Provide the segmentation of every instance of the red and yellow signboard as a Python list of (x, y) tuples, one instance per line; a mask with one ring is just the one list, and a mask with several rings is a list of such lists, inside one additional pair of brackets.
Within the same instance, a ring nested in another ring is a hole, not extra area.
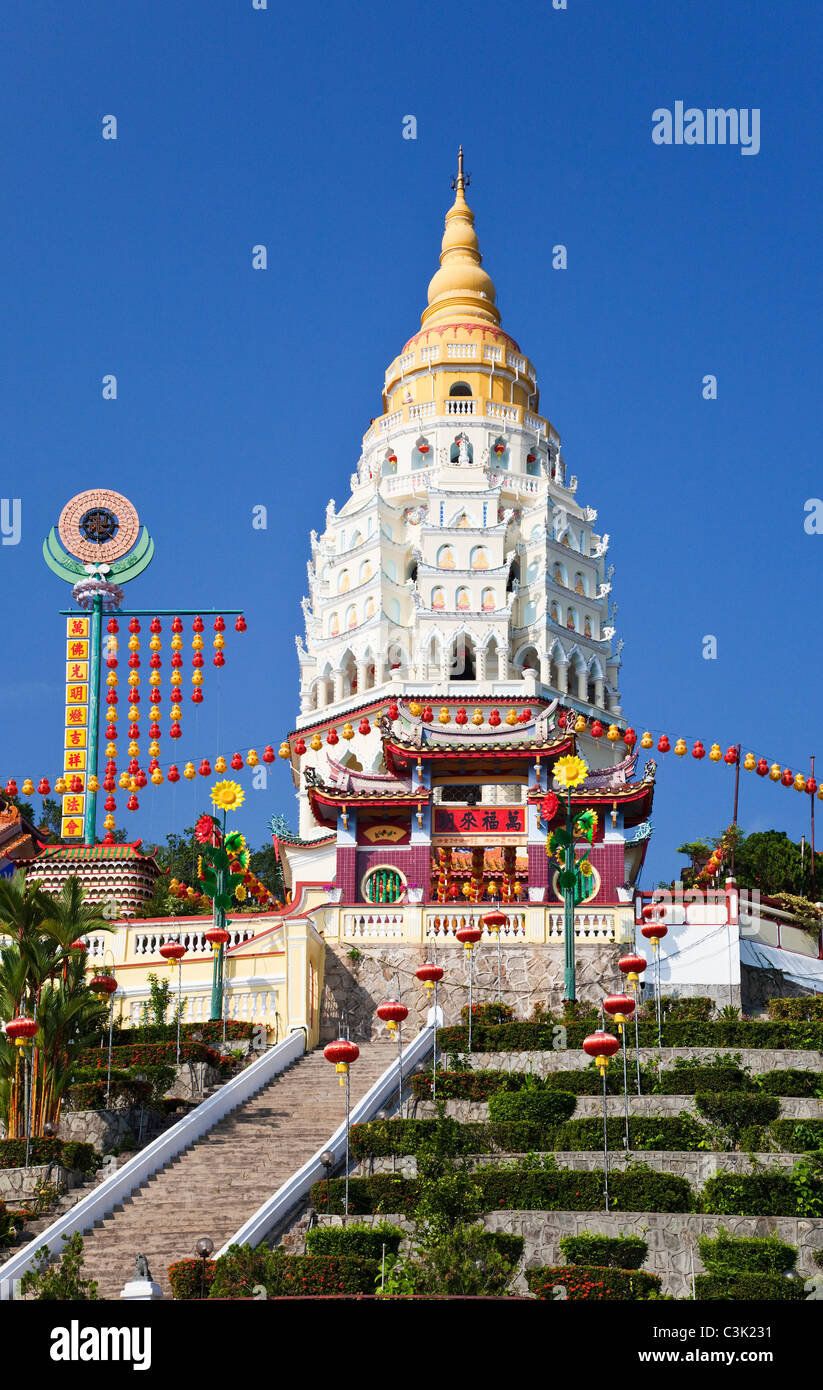
[(526, 831), (526, 808), (514, 808), (481, 806), (471, 807), (456, 806), (452, 809), (436, 807), (434, 813), (434, 835), (462, 837), (484, 837), (490, 835), (524, 835)]
[[(89, 719), (89, 617), (73, 616), (67, 619), (66, 678), (66, 705), (63, 776), (68, 789), (62, 800), (61, 834), (64, 839), (83, 839), (86, 796), (87, 735)], [(78, 781), (72, 779), (80, 779), (81, 790), (73, 790)]]

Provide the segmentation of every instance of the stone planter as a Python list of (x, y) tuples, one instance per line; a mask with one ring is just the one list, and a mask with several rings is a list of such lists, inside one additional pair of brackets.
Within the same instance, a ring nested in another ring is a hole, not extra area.
[(84, 1181), (84, 1175), (78, 1171), (67, 1169), (57, 1164), (41, 1164), (32, 1166), (0, 1169), (0, 1199), (12, 1206), (24, 1205), (35, 1197), (39, 1188), (47, 1182), (68, 1190), (78, 1186)]
[(424, 891), (422, 887), (409, 887), (406, 894), (408, 903), (411, 904), (420, 904), (423, 900)]
[(621, 904), (629, 904), (633, 901), (634, 890), (626, 888), (622, 886), (616, 886), (617, 901)]
[(534, 902), (536, 903), (545, 901), (547, 890), (545, 886), (541, 887), (537, 886), (530, 886), (528, 889), (528, 897), (530, 902)]

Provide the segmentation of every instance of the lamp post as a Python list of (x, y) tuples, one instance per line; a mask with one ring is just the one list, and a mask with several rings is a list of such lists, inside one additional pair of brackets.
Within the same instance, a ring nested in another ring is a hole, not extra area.
[(348, 1039), (340, 1038), (324, 1047), (324, 1058), (335, 1065), (336, 1071), (340, 1076), (340, 1083), (345, 1089), (346, 1122), (345, 1127), (345, 1182), (344, 1223), (348, 1215), (349, 1197), (349, 1138), (350, 1116), (350, 1084), (349, 1067), (359, 1056), (359, 1047)]
[(201, 1260), (201, 1273), (200, 1296), (202, 1301), (206, 1297), (205, 1282), (206, 1265), (209, 1258), (212, 1254), (214, 1250), (214, 1242), (210, 1237), (206, 1236), (198, 1240), (195, 1249), (196, 1256)]
[(381, 1021), (385, 1022), (390, 1035), (397, 1034), (398, 1042), (398, 1051), (399, 1117), (403, 1120), (403, 1089), (402, 1066), (402, 1024), (408, 1016), (408, 1009), (403, 1003), (396, 999), (390, 999), (378, 1005), (376, 1012)]
[(628, 983), (632, 985), (634, 991), (635, 1007), (634, 1011), (637, 1087), (637, 1094), (641, 1095), (641, 1074), (639, 1040), (639, 1025), (638, 1020), (639, 1006), (639, 975), (647, 968), (647, 962), (645, 958), (636, 954), (630, 954), (618, 960), (618, 968), (626, 977)]
[(497, 944), (497, 977), (498, 1003), (502, 1002), (501, 969), (501, 956), (500, 931), (508, 922), (508, 916), (500, 911), (499, 905), (495, 905), (492, 911), (486, 914), (482, 920), (487, 929), (496, 936)]
[(610, 1057), (615, 1054), (619, 1046), (617, 1038), (601, 1029), (585, 1037), (582, 1046), (587, 1055), (594, 1058), (602, 1079), (603, 1128), (604, 1136), (604, 1168), (605, 1210), (609, 1211), (609, 1186), (607, 1110), (607, 1090), (606, 1073)]
[(25, 1095), (24, 1100), (25, 1152), (25, 1168), (29, 1166), (31, 1130), (31, 1066), (28, 1051), (37, 1032), (37, 1024), (34, 1018), (20, 1015), (8, 1022), (5, 1026), (6, 1035), (14, 1044), (23, 1063)]
[(625, 1024), (635, 1010), (635, 1001), (629, 994), (616, 994), (605, 997), (603, 1004), (603, 1008), (618, 1026), (618, 1032), (622, 1041), (623, 1067), (624, 1108), (625, 1118), (625, 1146), (627, 1153), (630, 1148), (627, 1067), (627, 1052)]
[(330, 1183), (331, 1171), (334, 1165), (335, 1159), (333, 1152), (330, 1150), (324, 1150), (320, 1155), (320, 1161), (323, 1166), (325, 1173), (327, 1192), (327, 1212), (330, 1213), (331, 1207), (331, 1194)]
[(469, 971), (470, 975), (469, 984), (468, 1033), (468, 1053), (472, 1052), (472, 1020), (473, 998), (473, 953), (475, 945), (481, 940), (482, 930), (478, 927), (467, 924), (456, 929), (455, 936), (464, 946), (469, 958)]
[(660, 904), (650, 904), (642, 909), (643, 924), (641, 928), (641, 933), (644, 937), (652, 942), (655, 964), (656, 997), (658, 1032), (658, 1050), (662, 1045), (662, 1024), (659, 941), (667, 935), (668, 928), (665, 923), (666, 907)]
[(109, 1108), (110, 1098), (113, 1022), (113, 997), (117, 990), (117, 983), (113, 974), (104, 972), (92, 978), (89, 987), (101, 1000), (109, 998), (109, 1031), (107, 1077), (106, 1098), (106, 1108)]
[(176, 1062), (178, 1067), (180, 1066), (181, 1054), (180, 1042), (181, 1034), (182, 992), (182, 959), (187, 953), (187, 948), (179, 941), (175, 943), (169, 943), (160, 947), (160, 954), (168, 960), (172, 969), (176, 962), (178, 969), (178, 994)]
[(436, 1101), (437, 1047), (438, 1010), (437, 995), (437, 987), (445, 972), (442, 967), (433, 962), (424, 962), (415, 973), (417, 978), (422, 981), (428, 998), (434, 995), (434, 1023), (433, 1046), (432, 1081), (432, 1100)]

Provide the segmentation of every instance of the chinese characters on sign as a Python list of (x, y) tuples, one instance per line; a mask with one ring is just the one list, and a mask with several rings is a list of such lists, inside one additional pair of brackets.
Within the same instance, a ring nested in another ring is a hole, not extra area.
[(68, 788), (62, 799), (61, 834), (65, 838), (83, 838), (86, 795), (87, 734), (89, 709), (89, 617), (73, 616), (67, 619), (66, 678), (66, 707), (63, 776)]
[(434, 834), (480, 835), (488, 833), (524, 834), (526, 829), (526, 813), (523, 807), (515, 809), (484, 807), (447, 809), (436, 807), (434, 817)]

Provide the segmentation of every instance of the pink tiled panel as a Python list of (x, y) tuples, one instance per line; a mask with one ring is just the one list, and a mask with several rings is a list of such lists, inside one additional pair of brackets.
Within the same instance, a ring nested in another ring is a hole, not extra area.
[[(625, 874), (624, 847), (621, 843), (595, 844), (592, 848), (590, 857), (601, 878), (600, 888), (595, 898), (591, 900), (593, 904), (614, 904), (617, 900), (616, 887), (624, 882)], [(530, 880), (538, 885), (549, 882), (554, 875), (556, 862), (550, 865), (543, 849), (544, 867), (543, 872), (549, 876), (538, 880)], [(532, 872), (532, 856), (537, 857), (538, 846), (529, 846), (529, 863), (530, 877)], [(557, 903), (558, 899), (549, 892), (547, 901)]]

